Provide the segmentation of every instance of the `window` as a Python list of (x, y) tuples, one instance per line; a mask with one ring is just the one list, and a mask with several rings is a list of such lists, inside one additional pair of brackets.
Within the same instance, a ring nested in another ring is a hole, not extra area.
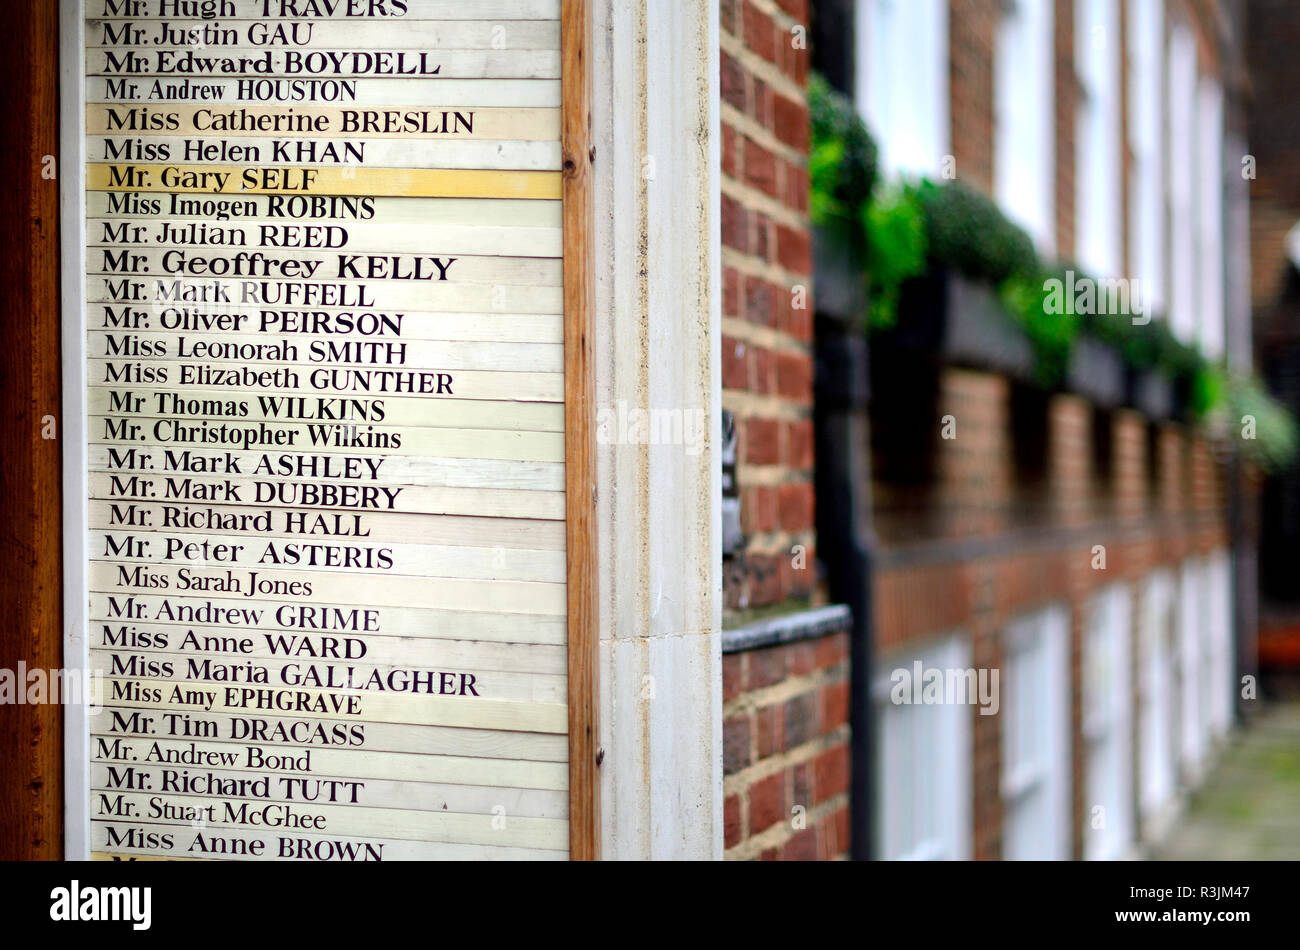
[(1163, 313), (1166, 304), (1164, 272), (1166, 208), (1165, 204), (1164, 133), (1163, 38), (1164, 30), (1163, 3), (1146, 0), (1128, 0), (1129, 141), (1132, 163), (1129, 220), (1132, 254), (1130, 274), (1141, 281), (1141, 293), (1153, 312)]
[(1080, 87), (1079, 110), (1076, 119), (1077, 158), (1076, 167), (1076, 252), (1080, 264), (1097, 278), (1118, 277), (1125, 273), (1122, 251), (1122, 223), (1120, 77), (1118, 0), (1075, 0), (1075, 54)]
[(1253, 365), (1252, 345), (1251, 296), (1251, 182), (1244, 176), (1242, 162), (1250, 151), (1243, 134), (1226, 130), (1223, 153), (1225, 158), (1224, 237), (1226, 249), (1225, 284), (1225, 322), (1227, 326), (1225, 345), (1229, 367), (1235, 372), (1247, 372)]
[(1086, 748), (1086, 797), (1084, 805), (1084, 857), (1090, 860), (1112, 860), (1122, 858), (1133, 839), (1132, 792), (1132, 761), (1131, 600), (1127, 586), (1117, 583), (1096, 595), (1088, 606), (1084, 642), (1083, 667), (1083, 735)]
[(1169, 75), (1167, 147), (1169, 199), (1170, 270), (1168, 286), (1171, 328), (1178, 337), (1186, 342), (1194, 341), (1198, 334), (1196, 255), (1197, 232), (1194, 223), (1196, 135), (1195, 137), (1197, 56), (1195, 39), (1190, 28), (1180, 22), (1170, 33), (1168, 65)]
[(852, 97), (856, 65), (854, 12), (855, 0), (819, 0), (810, 6), (811, 57), (813, 69), (825, 78), (831, 87)]
[(1067, 705), (1070, 692), (1067, 656), (1069, 613), (1065, 607), (1052, 607), (1011, 624), (1005, 633), (1002, 693), (1002, 794), (1004, 806), (1003, 857), (1009, 860), (1061, 860), (1070, 858), (1069, 796), (1070, 742)]
[(1054, 0), (1016, 0), (1005, 3), (997, 34), (995, 57), (995, 186), (997, 201), (1035, 240), (1043, 256), (1052, 256), (1055, 247), (1054, 104)]
[(1151, 576), (1143, 586), (1139, 644), (1139, 761), (1140, 775), (1139, 802), (1144, 821), (1158, 821), (1177, 790), (1177, 757), (1175, 745), (1175, 725), (1178, 713), (1175, 690), (1177, 639), (1174, 577), (1170, 572), (1162, 571)]
[(1203, 607), (1199, 591), (1201, 576), (1198, 561), (1189, 558), (1180, 569), (1179, 592), (1179, 679), (1178, 688), (1181, 706), (1180, 733), (1180, 759), (1185, 776), (1191, 784), (1199, 779), (1203, 763), (1206, 731), (1203, 710), (1205, 698), (1202, 694), (1202, 640), (1200, 630)]
[(890, 698), (892, 670), (912, 670), (918, 661), (924, 670), (966, 670), (970, 663), (970, 648), (965, 638), (954, 636), (940, 643), (898, 654), (881, 666), (885, 671), (877, 682), (878, 733), (877, 782), (879, 857), (889, 860), (969, 860), (971, 853), (971, 716), (976, 714), (970, 705), (950, 703), (923, 704), (895, 704)]
[(866, 53), (857, 58), (859, 106), (878, 143), (882, 168), (889, 175), (923, 175), (937, 177), (950, 150), (948, 44), (948, 5), (946, 0), (858, 0), (857, 40)]
[(1231, 559), (1227, 551), (1221, 549), (1212, 553), (1205, 561), (1202, 591), (1205, 601), (1203, 613), (1205, 620), (1203, 628), (1205, 654), (1207, 658), (1205, 677), (1205, 702), (1209, 733), (1216, 738), (1223, 736), (1231, 726), (1236, 688), (1235, 645), (1233, 633)]
[(1200, 81), (1197, 96), (1197, 130), (1198, 136), (1197, 165), (1198, 187), (1197, 217), (1199, 293), (1199, 339), (1203, 353), (1211, 359), (1220, 357), (1225, 350), (1225, 263), (1223, 242), (1225, 185), (1223, 156), (1224, 108), (1222, 88), (1217, 80), (1207, 77)]

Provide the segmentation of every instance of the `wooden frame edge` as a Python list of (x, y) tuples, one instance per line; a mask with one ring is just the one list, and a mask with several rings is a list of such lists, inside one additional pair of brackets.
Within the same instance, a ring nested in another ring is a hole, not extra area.
[(591, 22), (590, 0), (563, 0), (561, 15), (564, 302), (564, 324), (567, 596), (568, 624), (569, 788), (570, 859), (597, 860), (600, 856), (600, 780), (597, 591), (596, 479), (595, 475), (593, 337), (594, 279), (591, 251), (594, 222), (591, 187), (594, 159), (590, 136), (591, 70), (588, 52)]
[[(6, 466), (3, 485), (7, 530), (0, 586), (8, 609), (5, 629), (0, 635), (5, 668), (24, 663), (33, 670), (62, 668), (61, 449), (67, 434), (61, 407), (60, 348), (59, 194), (66, 166), (49, 166), (51, 156), (59, 156), (58, 5), (54, 0), (40, 0), (27, 4), (6, 4), (0, 16), (11, 46), (2, 69), (7, 100), (0, 121), (8, 147), (1, 163), (9, 190), (0, 232), (6, 251), (0, 270), (7, 303), (6, 327), (12, 333), (0, 373), (0, 449)], [(64, 855), (62, 747), (64, 707), (56, 703), (8, 703), (0, 709), (0, 860), (56, 860)], [(49, 418), (55, 418), (58, 439), (41, 436)]]
[[(88, 434), (85, 254), (86, 250), (85, 177), (86, 158), (84, 53), (85, 29), (85, 0), (58, 0), (60, 163), (60, 316), (62, 384), (62, 504), (61, 521), (63, 556), (61, 583), (63, 611), (63, 668), (89, 672), (88, 606)], [(87, 706), (74, 703), (64, 706), (63, 766), (64, 778), (64, 858), (70, 860), (89, 859), (90, 774), (89, 719)]]

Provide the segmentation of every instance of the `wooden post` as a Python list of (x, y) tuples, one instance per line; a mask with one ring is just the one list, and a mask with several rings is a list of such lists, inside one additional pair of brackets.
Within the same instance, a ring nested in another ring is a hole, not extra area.
[(564, 258), (567, 569), (570, 823), (570, 857), (574, 860), (596, 860), (600, 855), (597, 657), (598, 653), (594, 414), (593, 323), (594, 290), (590, 248), (594, 226), (591, 190), (593, 155), (590, 132), (591, 92), (587, 46), (591, 27), (589, 0), (565, 0), (562, 10), (562, 139), (564, 186)]
[[(0, 360), (0, 494), (4, 558), (0, 571), (0, 598), (6, 606), (4, 623), (0, 627), (0, 668), (54, 670), (61, 668), (61, 469), (59, 265), (59, 176), (80, 171), (55, 167), (58, 154), (57, 7), (55, 0), (0, 4), (0, 28), (7, 39), (0, 82), (6, 101), (0, 113), (0, 135), (6, 143), (2, 171), (9, 196), (0, 223), (0, 285), (5, 303), (3, 356)], [(0, 860), (61, 858), (63, 846), (62, 707), (50, 703), (0, 705)]]

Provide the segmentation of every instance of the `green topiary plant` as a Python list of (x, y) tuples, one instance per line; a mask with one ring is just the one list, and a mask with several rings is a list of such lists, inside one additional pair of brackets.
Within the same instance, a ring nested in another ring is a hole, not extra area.
[(1284, 470), (1293, 464), (1300, 448), (1300, 435), (1295, 418), (1290, 411), (1268, 393), (1259, 379), (1253, 376), (1248, 378), (1236, 377), (1227, 378), (1224, 384), (1225, 394), (1222, 410), (1226, 415), (1226, 429), (1231, 437), (1239, 437), (1243, 454), (1262, 468), (1265, 472), (1274, 473)]
[(1152, 369), (1158, 364), (1162, 345), (1160, 330), (1162, 323), (1154, 320), (1136, 325), (1131, 314), (1103, 314), (1091, 317), (1084, 324), (1083, 330), (1096, 339), (1114, 348), (1120, 355), (1126, 365), (1139, 370)]
[(878, 180), (878, 155), (876, 145), (850, 101), (830, 88), (823, 78), (815, 76), (810, 79), (808, 91), (811, 137), (809, 163), (811, 190), (810, 212), (814, 223), (845, 244), (857, 262), (865, 267), (866, 261), (867, 237), (862, 212), (869, 204)]
[(1062, 312), (1050, 302), (1049, 281), (1060, 276), (1056, 271), (1035, 270), (1014, 273), (1001, 282), (999, 296), (1003, 306), (1028, 337), (1035, 353), (1035, 374), (1040, 385), (1050, 388), (1060, 384), (1068, 371), (1073, 348), (1081, 329), (1081, 318), (1074, 313), (1072, 305)]
[(862, 212), (866, 241), (866, 260), (872, 293), (870, 324), (874, 328), (889, 328), (897, 322), (901, 284), (926, 272), (928, 243), (923, 212), (912, 188), (902, 187), (889, 190), (872, 201)]
[(1204, 419), (1214, 410), (1224, 405), (1228, 392), (1228, 379), (1219, 367), (1202, 361), (1189, 373), (1188, 409), (1192, 418), (1199, 421)]
[(951, 267), (968, 277), (997, 285), (1014, 275), (1030, 275), (1038, 270), (1038, 262), (1033, 243), (1026, 232), (1008, 220), (993, 200), (955, 181), (940, 183), (923, 182), (915, 191), (925, 216), (930, 258), (933, 262)]
[(1030, 237), (1006, 217), (994, 201), (956, 181), (929, 182), (878, 189), (878, 150), (852, 103), (832, 90), (821, 77), (813, 76), (809, 83), (811, 216), (818, 228), (844, 250), (871, 290), (872, 302), (866, 329), (884, 329), (897, 324), (901, 286), (938, 265), (996, 286), (1004, 309), (1030, 340), (1036, 356), (1036, 374), (1041, 385), (1055, 387), (1066, 378), (1075, 344), (1082, 332), (1114, 348), (1130, 368), (1157, 370), (1184, 390), (1192, 416), (1201, 420), (1216, 412), (1221, 424), (1224, 411), (1254, 419), (1258, 435), (1246, 448), (1249, 454), (1267, 468), (1289, 463), (1299, 443), (1295, 418), (1265, 392), (1257, 380), (1233, 381), (1205, 359), (1196, 348), (1177, 340), (1163, 319), (1134, 324), (1130, 314), (1086, 315), (1075, 313), (1075, 301), (1049, 290), (1049, 282), (1088, 279), (1078, 268), (1041, 265)]

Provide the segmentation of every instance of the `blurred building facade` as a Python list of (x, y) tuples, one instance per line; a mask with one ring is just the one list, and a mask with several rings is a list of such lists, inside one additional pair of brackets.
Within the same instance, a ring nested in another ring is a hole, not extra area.
[[(854, 102), (877, 141), (886, 178), (956, 179), (988, 195), (1033, 238), (1040, 254), (1105, 278), (1134, 278), (1179, 339), (1240, 370), (1252, 364), (1244, 5), (1210, 0), (722, 0), (723, 408), (736, 416), (738, 493), (743, 534), (724, 566), (724, 847), (727, 858), (1120, 858), (1162, 835), (1185, 793), (1196, 786), (1236, 717), (1240, 675), (1254, 672), (1255, 546), (1246, 472), (1166, 403), (1141, 397), (1128, 374), (1079, 368), (1058, 390), (1044, 392), (988, 347), (953, 345), (954, 326), (978, 333), (989, 289), (951, 278), (935, 301), (948, 334), (923, 352), (872, 337), (868, 357), (850, 329), (866, 307), (811, 252), (804, 135), (808, 61), (790, 37), (809, 30), (811, 65)], [(927, 701), (918, 683), (928, 674), (997, 676), (988, 702)], [(798, 306), (813, 270), (811, 320)], [(855, 613), (817, 605), (849, 602)]]
[[(1257, 321), (1255, 329), (1258, 361), (1269, 385), (1295, 413), (1300, 407), (1300, 183), (1293, 172), (1300, 157), (1300, 129), (1294, 121), (1289, 93), (1300, 83), (1300, 66), (1293, 52), (1300, 41), (1300, 13), (1292, 3), (1266, 0), (1250, 5), (1248, 52), (1254, 94), (1250, 125), (1251, 150), (1259, 174), (1251, 189), (1252, 278), (1251, 295)], [(1259, 647), (1262, 672), (1292, 680), (1300, 669), (1300, 575), (1295, 570), (1293, 553), (1300, 542), (1300, 472), (1294, 467), (1271, 478), (1264, 492), (1260, 552), (1261, 618)]]

